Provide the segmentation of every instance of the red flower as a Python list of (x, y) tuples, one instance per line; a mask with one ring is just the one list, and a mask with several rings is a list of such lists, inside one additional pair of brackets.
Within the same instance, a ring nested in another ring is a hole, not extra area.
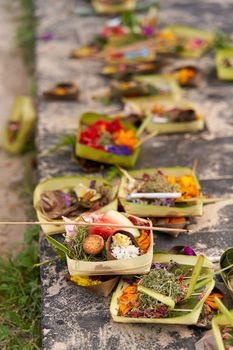
[(112, 134), (122, 129), (122, 126), (119, 120), (120, 119), (114, 119), (114, 120), (108, 123), (107, 122), (106, 128), (107, 126), (107, 131), (111, 133)]
[(113, 35), (122, 35), (126, 34), (126, 31), (120, 26), (115, 26), (113, 27), (105, 27), (101, 33), (100, 35), (105, 38), (108, 38)]
[(122, 125), (120, 123), (119, 119), (115, 119), (112, 121), (107, 121), (100, 119), (93, 124), (89, 126), (86, 126), (85, 130), (81, 131), (80, 136), (80, 143), (96, 149), (99, 149), (103, 151), (106, 151), (103, 145), (99, 144), (100, 137), (106, 133), (112, 134), (112, 135), (116, 132), (122, 129)]

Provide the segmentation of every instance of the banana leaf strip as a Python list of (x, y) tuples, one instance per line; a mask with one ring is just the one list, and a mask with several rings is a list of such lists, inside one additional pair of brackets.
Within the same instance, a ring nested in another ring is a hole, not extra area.
[[(223, 314), (219, 314), (214, 317), (212, 321), (212, 330), (214, 337), (215, 343), (217, 347), (218, 350), (224, 350), (228, 348), (224, 346), (228, 344), (228, 339), (223, 339), (223, 333), (227, 333), (227, 334), (231, 333), (231, 336), (227, 338), (232, 339), (233, 328), (229, 325), (229, 321), (227, 317)], [(233, 317), (233, 310), (230, 311), (230, 312)]]

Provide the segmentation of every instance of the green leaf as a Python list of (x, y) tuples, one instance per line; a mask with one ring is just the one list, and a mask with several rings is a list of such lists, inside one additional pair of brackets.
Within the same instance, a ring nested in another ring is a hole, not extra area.
[(8, 311), (7, 313), (6, 311), (5, 317), (9, 320), (16, 325), (20, 325), (22, 324), (22, 320), (18, 313), (15, 311)]
[(50, 236), (48, 235), (46, 235), (46, 238), (49, 243), (53, 245), (53, 246), (61, 251), (66, 254), (70, 254), (70, 250), (64, 245), (59, 242)]
[(187, 293), (184, 299), (186, 300), (187, 299), (190, 297), (195, 289), (195, 286), (201, 272), (202, 267), (205, 259), (204, 255), (199, 255), (195, 266), (194, 267), (191, 278), (189, 282), (189, 285)]
[(39, 230), (40, 230), (39, 226), (35, 226), (37, 225), (33, 226), (32, 226), (27, 229), (24, 235), (24, 237), (25, 243), (29, 244), (32, 243), (33, 240), (38, 239), (39, 235)]
[(121, 172), (120, 171), (116, 166), (111, 166), (107, 172), (106, 176), (106, 180), (109, 181), (110, 181), (114, 178), (118, 176), (121, 176)]
[(4, 340), (9, 334), (10, 332), (9, 333), (9, 328), (5, 325), (0, 325), (0, 341)]
[(231, 313), (229, 311), (221, 301), (218, 297), (214, 297), (214, 300), (218, 306), (221, 311), (224, 315), (230, 324), (232, 328), (233, 326), (233, 317)]
[(121, 24), (126, 27), (133, 33), (136, 31), (139, 25), (137, 17), (133, 12), (124, 12), (121, 17)]
[(156, 292), (149, 288), (139, 285), (138, 287), (138, 291), (147, 295), (159, 301), (164, 304), (169, 306), (172, 310), (173, 308), (174, 310), (175, 304), (174, 300), (169, 297), (166, 296), (160, 293)]
[(214, 43), (214, 48), (216, 49), (229, 48), (233, 47), (233, 42), (231, 38), (227, 33), (220, 31), (215, 34)]
[(76, 136), (74, 135), (59, 135), (58, 137), (60, 140), (57, 144), (49, 148), (44, 152), (43, 151), (43, 155), (47, 155), (47, 154), (55, 152), (62, 148), (67, 147), (65, 146), (70, 146), (75, 147), (76, 140)]

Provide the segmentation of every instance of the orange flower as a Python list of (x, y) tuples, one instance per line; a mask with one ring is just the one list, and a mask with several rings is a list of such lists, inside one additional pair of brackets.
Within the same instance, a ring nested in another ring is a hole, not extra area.
[(142, 232), (140, 236), (137, 240), (138, 245), (140, 249), (143, 253), (143, 254), (147, 252), (150, 245), (150, 236), (147, 231), (143, 230), (142, 231)]
[(99, 124), (99, 128), (101, 132), (102, 133), (106, 131), (106, 125), (105, 124), (101, 124), (100, 126)]
[(176, 42), (176, 37), (171, 31), (167, 30), (165, 31), (164, 31), (160, 33), (159, 34), (159, 39), (165, 40), (174, 43), (172, 42)]
[(133, 149), (138, 142), (138, 138), (136, 136), (135, 131), (131, 130), (127, 130), (121, 129), (113, 135), (114, 141), (116, 145), (124, 145), (132, 149)]
[(125, 315), (135, 306), (138, 304), (137, 289), (136, 284), (128, 286), (124, 289), (122, 295), (118, 298), (119, 306), (119, 314), (124, 316)]
[(193, 69), (189, 68), (183, 68), (185, 69), (181, 69), (178, 73), (177, 72), (178, 80), (181, 84), (185, 84), (189, 82), (190, 80), (196, 76), (196, 73)]
[(210, 312), (213, 310), (211, 309), (218, 310), (219, 308), (218, 306), (214, 300), (215, 297), (218, 297), (219, 299), (223, 299), (223, 295), (219, 293), (216, 293), (212, 292), (207, 299), (206, 298), (205, 304), (207, 307), (208, 312)]
[(151, 110), (152, 113), (160, 115), (161, 114), (164, 112), (164, 108), (163, 107), (158, 105), (154, 105)]
[(66, 89), (57, 87), (58, 88), (54, 88), (54, 92), (56, 95), (63, 96), (67, 94), (67, 90)]
[(195, 198), (199, 196), (200, 195), (200, 191), (193, 176), (189, 175), (179, 177), (167, 176), (167, 179), (171, 184), (176, 185), (178, 186), (179, 190), (182, 194), (182, 198), (181, 196), (177, 201), (191, 198)]

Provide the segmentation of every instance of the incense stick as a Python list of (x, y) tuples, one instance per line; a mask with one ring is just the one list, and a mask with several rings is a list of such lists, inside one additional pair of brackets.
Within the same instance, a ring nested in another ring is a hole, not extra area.
[(120, 224), (101, 223), (95, 222), (91, 223), (83, 221), (78, 221), (80, 222), (74, 221), (67, 222), (59, 221), (54, 222), (46, 221), (41, 222), (39, 221), (22, 221), (14, 222), (7, 221), (3, 222), (0, 222), (0, 225), (47, 225), (64, 226), (68, 225), (85, 226), (95, 226), (106, 227), (127, 228), (132, 228), (150, 230), (165, 232), (169, 231), (174, 232), (180, 232), (189, 233), (192, 231), (185, 229), (180, 229), (151, 226), (128, 225)]
[(164, 193), (144, 193), (136, 192), (138, 193), (134, 193), (130, 194), (126, 197), (127, 199), (128, 200), (144, 198), (147, 199), (174, 199), (179, 198), (183, 195), (182, 194), (178, 192)]

